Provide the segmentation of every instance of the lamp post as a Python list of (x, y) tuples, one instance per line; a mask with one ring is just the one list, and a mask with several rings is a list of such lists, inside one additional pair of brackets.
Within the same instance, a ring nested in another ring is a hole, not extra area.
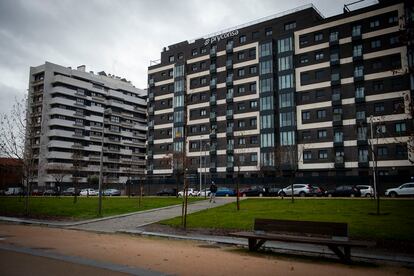
[(375, 198), (378, 198), (377, 184), (376, 179), (376, 160), (374, 150), (374, 146), (373, 141), (374, 143), (373, 132), (373, 117), (371, 114), (370, 118), (370, 122), (371, 142), (371, 153), (373, 164), (373, 174), (374, 190), (374, 194)]

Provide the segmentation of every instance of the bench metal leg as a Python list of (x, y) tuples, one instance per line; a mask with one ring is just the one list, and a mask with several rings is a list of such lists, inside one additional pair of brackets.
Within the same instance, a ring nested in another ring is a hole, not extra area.
[(351, 261), (350, 246), (344, 246), (344, 252), (341, 251), (338, 247), (339, 246), (333, 245), (328, 245), (328, 246), (343, 262), (348, 263)]
[(249, 250), (252, 251), (257, 251), (266, 241), (267, 240), (260, 239), (258, 242), (256, 238), (248, 238), (248, 242)]

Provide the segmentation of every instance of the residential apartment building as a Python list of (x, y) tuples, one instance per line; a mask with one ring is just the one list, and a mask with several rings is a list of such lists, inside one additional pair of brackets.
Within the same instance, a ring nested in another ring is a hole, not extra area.
[(81, 187), (87, 187), (88, 183), (93, 176), (98, 177), (100, 170), (101, 153), (102, 151), (103, 177), (104, 185), (112, 187), (124, 185), (127, 180), (136, 178), (145, 173), (146, 132), (146, 91), (134, 87), (130, 82), (123, 78), (101, 72), (97, 73), (85, 71), (85, 66), (80, 66), (74, 69), (47, 62), (42, 65), (30, 68), (28, 107), (28, 129), (29, 143), (35, 162), (34, 184), (40, 186), (52, 186), (60, 180), (64, 186), (71, 186), (76, 182)]
[[(164, 48), (159, 63), (148, 68), (148, 112), (148, 141), (147, 174), (154, 177), (171, 176), (179, 166), (180, 157), (185, 156), (185, 167), (191, 172), (207, 171), (212, 178), (230, 179), (240, 172), (244, 177), (275, 176), (294, 171), (296, 176), (308, 177), (319, 176), (356, 176), (369, 174), (375, 159), (381, 174), (414, 174), (412, 164), (408, 158), (412, 128), (412, 91), (414, 84), (412, 73), (412, 29), (413, 11), (412, 4), (380, 2), (380, 3), (325, 19), (312, 4), (194, 40), (186, 41)], [(373, 123), (373, 140), (370, 135), (371, 114)], [(371, 140), (375, 145), (371, 152)]]

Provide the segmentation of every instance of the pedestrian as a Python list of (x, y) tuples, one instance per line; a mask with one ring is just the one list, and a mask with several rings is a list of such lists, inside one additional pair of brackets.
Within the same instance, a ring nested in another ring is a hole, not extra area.
[(210, 204), (213, 201), (215, 204), (215, 198), (217, 190), (217, 186), (215, 184), (213, 180), (212, 183), (210, 187)]

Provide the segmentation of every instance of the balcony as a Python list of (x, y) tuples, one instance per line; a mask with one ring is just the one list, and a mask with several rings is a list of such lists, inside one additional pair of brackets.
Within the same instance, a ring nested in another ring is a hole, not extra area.
[(228, 53), (228, 54), (233, 52), (233, 43), (229, 43), (227, 44), (226, 45), (226, 53)]
[(210, 98), (210, 105), (216, 105), (217, 103), (215, 94), (214, 96), (213, 94)]
[(233, 119), (233, 110), (227, 110), (226, 113), (226, 119), (231, 120)]
[(335, 135), (334, 138), (334, 147), (343, 147), (343, 135)]
[(352, 40), (355, 41), (361, 40), (362, 38), (361, 28), (356, 28), (358, 29), (353, 29), (352, 32)]
[(344, 161), (344, 157), (342, 156), (336, 156), (335, 159), (335, 168), (343, 168), (345, 167), (344, 164), (345, 166)]
[(217, 85), (217, 80), (214, 78), (215, 79), (211, 79), (210, 84), (210, 88), (211, 90), (216, 89)]
[(229, 135), (233, 135), (234, 131), (234, 128), (232, 127), (227, 127), (226, 130), (226, 134)]
[(227, 76), (226, 79), (226, 85), (228, 86), (232, 86), (233, 84), (233, 76), (231, 75), (232, 76)]
[(226, 60), (226, 69), (228, 70), (233, 69), (233, 61), (231, 60)]
[(210, 112), (210, 120), (211, 122), (215, 122), (216, 120), (216, 116), (217, 118), (216, 113), (217, 112)]
[(210, 58), (216, 57), (217, 53), (217, 49), (218, 48), (214, 47), (210, 49)]
[(226, 146), (226, 150), (229, 151), (233, 151), (234, 149), (234, 144), (227, 144)]
[(338, 126), (342, 125), (342, 114), (333, 114), (333, 126)]
[(334, 46), (339, 44), (339, 37), (337, 32), (333, 33), (331, 33), (329, 37), (329, 44), (330, 46)]
[(226, 103), (230, 103), (233, 102), (233, 93), (227, 93), (226, 96)]
[(217, 69), (216, 64), (210, 64), (210, 74), (212, 74), (217, 72)]

